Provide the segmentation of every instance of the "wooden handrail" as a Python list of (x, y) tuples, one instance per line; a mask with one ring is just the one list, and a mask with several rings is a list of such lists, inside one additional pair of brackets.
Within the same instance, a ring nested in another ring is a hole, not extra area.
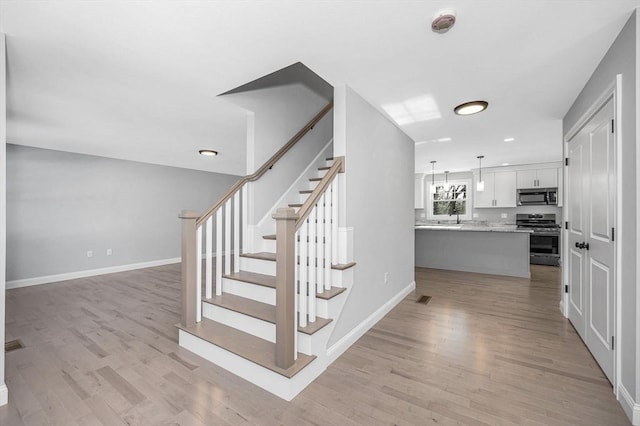
[(196, 222), (196, 226), (200, 226), (209, 217), (214, 213), (240, 189), (245, 183), (255, 181), (261, 177), (301, 139), (333, 108), (333, 102), (331, 101), (310, 121), (280, 149), (270, 158), (255, 172), (240, 179), (214, 204), (201, 215)]
[(297, 213), (298, 217), (295, 228), (296, 230), (300, 228), (322, 195), (327, 189), (337, 174), (344, 172), (344, 157), (336, 157), (333, 164), (304, 203)]

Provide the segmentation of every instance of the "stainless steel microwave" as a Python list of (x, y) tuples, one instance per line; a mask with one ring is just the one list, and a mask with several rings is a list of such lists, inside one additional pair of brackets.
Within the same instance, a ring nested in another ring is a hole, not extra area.
[(557, 188), (545, 188), (543, 189), (524, 189), (518, 191), (517, 204), (520, 205), (557, 205)]

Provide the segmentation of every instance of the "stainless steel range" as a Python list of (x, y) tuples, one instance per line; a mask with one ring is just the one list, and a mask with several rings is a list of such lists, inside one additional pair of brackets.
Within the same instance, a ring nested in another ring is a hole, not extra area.
[(560, 258), (559, 245), (560, 229), (560, 225), (556, 224), (556, 214), (534, 214), (516, 214), (516, 224), (519, 229), (531, 229), (530, 242), (530, 263), (558, 266)]

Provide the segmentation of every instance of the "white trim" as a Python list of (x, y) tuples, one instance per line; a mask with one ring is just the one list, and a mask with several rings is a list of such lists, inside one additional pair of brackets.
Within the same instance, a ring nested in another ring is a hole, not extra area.
[[(623, 235), (622, 210), (621, 206), (622, 200), (622, 172), (621, 167), (622, 151), (621, 146), (622, 136), (622, 74), (617, 74), (614, 82), (610, 84), (581, 116), (564, 136), (563, 141), (563, 149), (566, 157), (568, 153), (568, 144), (592, 118), (602, 108), (612, 99), (614, 110), (613, 115), (615, 126), (614, 141), (616, 150), (614, 162), (616, 177), (615, 223), (613, 225), (618, 236)], [(621, 304), (622, 304), (620, 287), (622, 280), (621, 255), (621, 238), (617, 237), (614, 248), (615, 276), (614, 293), (614, 336), (618, 342), (614, 351), (613, 382), (614, 393), (618, 397), (619, 384), (621, 384), (621, 344), (620, 340), (621, 332)], [(568, 263), (569, 244), (568, 230), (563, 229), (563, 237), (562, 264), (567, 266), (562, 268), (563, 281), (568, 282)], [(567, 190), (563, 191), (565, 199), (563, 211), (563, 220), (568, 221), (569, 194)], [(568, 318), (569, 314), (568, 294), (563, 292), (564, 315)], [(563, 166), (565, 182), (567, 182), (568, 173), (567, 166)]]
[(640, 426), (640, 404), (634, 401), (630, 394), (621, 383), (618, 387), (618, 399), (625, 413), (631, 421), (633, 426)]
[(52, 283), (69, 280), (94, 276), (102, 275), (111, 273), (128, 271), (158, 266), (177, 263), (181, 262), (181, 257), (173, 258), (123, 265), (87, 270), (60, 274), (36, 277), (9, 281), (6, 282), (6, 290), (30, 286)]
[(333, 345), (327, 349), (328, 364), (332, 363), (350, 347), (371, 328), (379, 321), (416, 288), (416, 282), (413, 281), (358, 325)]
[(7, 384), (2, 383), (0, 386), (0, 406), (6, 405), (8, 402), (8, 389), (6, 385)]

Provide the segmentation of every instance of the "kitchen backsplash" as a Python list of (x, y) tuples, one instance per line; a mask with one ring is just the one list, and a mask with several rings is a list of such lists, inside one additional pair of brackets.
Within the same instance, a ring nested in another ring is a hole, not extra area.
[[(515, 224), (516, 220), (516, 214), (535, 213), (547, 214), (552, 213), (556, 215), (556, 222), (561, 224), (562, 218), (562, 208), (554, 206), (522, 206), (514, 208), (489, 208), (474, 209), (474, 216), (473, 221), (496, 223)], [(424, 214), (424, 209), (415, 209), (415, 222), (420, 223), (425, 221), (425, 218), (420, 216)], [(502, 218), (502, 214), (506, 214), (506, 218)], [(455, 216), (450, 219), (455, 221)]]

